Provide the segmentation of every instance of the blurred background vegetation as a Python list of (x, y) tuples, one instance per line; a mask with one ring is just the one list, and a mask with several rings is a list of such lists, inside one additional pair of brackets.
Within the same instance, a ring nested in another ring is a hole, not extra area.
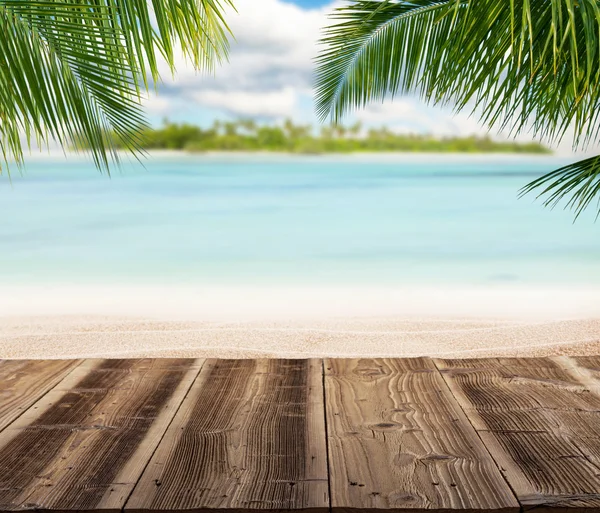
[[(317, 131), (310, 125), (296, 124), (288, 118), (282, 125), (272, 124), (260, 124), (252, 119), (240, 119), (236, 121), (215, 121), (211, 127), (206, 129), (190, 124), (178, 124), (165, 120), (162, 127), (157, 129), (146, 129), (141, 135), (142, 146), (146, 149), (179, 150), (194, 152), (217, 151), (266, 151), (311, 154), (362, 152), (463, 152), (467, 153), (488, 152), (515, 153), (534, 153), (539, 154), (550, 153), (549, 149), (539, 143), (533, 142), (524, 143), (495, 141), (488, 137), (457, 137), (437, 138), (430, 135), (404, 134), (397, 134), (385, 127), (364, 129), (360, 123), (349, 126), (339, 125), (323, 126)], [(116, 135), (112, 133), (113, 143), (118, 147), (126, 147)]]

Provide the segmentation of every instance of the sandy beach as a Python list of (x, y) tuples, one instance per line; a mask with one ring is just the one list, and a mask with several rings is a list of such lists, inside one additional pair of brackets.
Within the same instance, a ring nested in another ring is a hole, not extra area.
[(0, 358), (190, 357), (252, 358), (261, 357), (367, 357), (384, 356), (407, 357), (424, 355), (446, 357), (527, 356), (600, 354), (600, 290), (592, 288), (523, 288), (513, 287), (445, 289), (441, 288), (400, 289), (394, 288), (184, 288), (166, 287), (65, 286), (59, 287), (5, 287), (0, 290)]

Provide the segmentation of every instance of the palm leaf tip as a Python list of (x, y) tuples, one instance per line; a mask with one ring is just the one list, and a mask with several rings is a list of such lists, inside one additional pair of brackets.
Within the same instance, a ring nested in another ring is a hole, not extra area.
[(519, 193), (520, 198), (534, 192), (537, 198), (542, 198), (544, 205), (553, 208), (564, 201), (564, 208), (574, 211), (576, 219), (590, 206), (595, 198), (598, 203), (598, 215), (600, 215), (600, 154), (565, 166), (546, 174), (524, 186)]

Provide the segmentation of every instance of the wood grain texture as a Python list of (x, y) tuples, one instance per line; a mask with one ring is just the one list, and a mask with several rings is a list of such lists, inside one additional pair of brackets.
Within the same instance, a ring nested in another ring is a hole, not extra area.
[(277, 511), (292, 510), (328, 512), (328, 489), (324, 421), (321, 362), (316, 360), (208, 360), (125, 507), (126, 512), (159, 511)]
[(600, 396), (590, 388), (598, 388), (597, 377), (600, 364), (599, 359), (587, 360), (536, 358), (491, 358), (472, 360), (435, 360), (452, 391), (498, 464), (525, 509), (535, 508), (544, 511), (600, 511)]
[(54, 511), (120, 511), (146, 465), (175, 412), (199, 371), (201, 361), (178, 359), (86, 361), (0, 434), (0, 511), (16, 511), (27, 509)]
[(37, 400), (58, 383), (67, 373), (80, 364), (81, 360), (0, 360), (0, 432), (26, 410)]
[(412, 511), (418, 510), (519, 511), (519, 506), (492, 459), (451, 394), (440, 374), (429, 359), (330, 359), (325, 361), (325, 384), (332, 511), (372, 511), (379, 510)]

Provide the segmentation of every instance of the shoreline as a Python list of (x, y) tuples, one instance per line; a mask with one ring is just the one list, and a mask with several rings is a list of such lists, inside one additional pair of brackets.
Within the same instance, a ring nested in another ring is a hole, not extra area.
[(391, 357), (436, 356), (454, 358), (498, 356), (538, 356), (600, 354), (600, 287), (512, 287), (388, 289), (382, 288), (306, 288), (225, 287), (201, 288), (98, 286), (80, 286), (0, 287), (0, 358), (31, 359), (77, 358), (208, 357), (230, 358)]
[(102, 284), (0, 285), (0, 316), (93, 315), (140, 317), (172, 321), (217, 322), (252, 322), (318, 320), (341, 318), (379, 317), (413, 319), (481, 319), (541, 321), (600, 318), (600, 286), (562, 285), (428, 286), (378, 286), (356, 285), (309, 286), (207, 285), (128, 285), (107, 283)]
[[(307, 154), (291, 152), (261, 151), (220, 151), (192, 152), (180, 150), (147, 150), (140, 155), (142, 163), (150, 159), (213, 159), (217, 160), (228, 159), (232, 160), (287, 159), (357, 160), (396, 160), (400, 159), (436, 161), (455, 160), (504, 160), (508, 161), (521, 160), (537, 160), (550, 162), (554, 160), (569, 161), (580, 159), (597, 154), (593, 152), (577, 153), (558, 151), (549, 154), (508, 152), (400, 152), (396, 151), (374, 152), (347, 152), (312, 154)], [(81, 152), (67, 152), (51, 150), (49, 151), (33, 152), (25, 155), (25, 166), (28, 161), (35, 162), (53, 161), (92, 162), (88, 154)], [(121, 164), (139, 164), (131, 153), (119, 150), (115, 153), (122, 159)]]

